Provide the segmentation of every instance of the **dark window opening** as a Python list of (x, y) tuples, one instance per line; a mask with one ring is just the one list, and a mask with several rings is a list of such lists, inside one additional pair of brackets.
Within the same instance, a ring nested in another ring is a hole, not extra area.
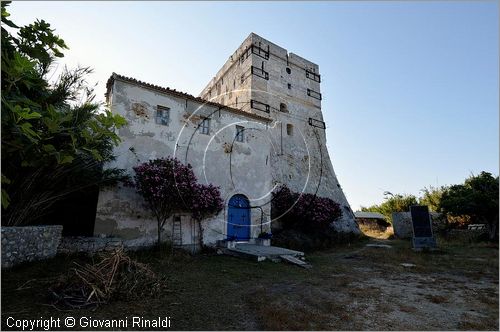
[(202, 134), (204, 134), (209, 135), (210, 129), (210, 119), (208, 118), (204, 118), (201, 123), (200, 126), (200, 130)]
[(286, 72), (289, 74), (291, 74), (291, 70), (288, 66), (286, 69)]
[(254, 109), (268, 113), (270, 113), (270, 106), (267, 104), (251, 99), (250, 102), (250, 106), (253, 110)]
[(290, 88), (291, 90), (292, 85), (289, 83), (287, 85), (289, 90)]
[(280, 112), (288, 113), (287, 105), (283, 103), (280, 103)]
[(243, 142), (244, 140), (244, 127), (236, 125), (236, 133), (235, 140), (239, 142)]
[(319, 83), (321, 82), (321, 79), (320, 75), (308, 70), (306, 70), (306, 77), (310, 79)]
[(157, 104), (156, 119), (155, 121), (157, 125), (158, 124), (168, 126), (169, 121), (170, 109), (170, 108), (158, 105)]
[(262, 78), (266, 80), (269, 80), (269, 73), (260, 68), (252, 66), (251, 69), (251, 74)]
[(311, 118), (309, 118), (308, 122), (310, 126), (316, 127), (322, 129), (326, 129), (326, 125), (323, 121)]
[(321, 93), (314, 91), (310, 89), (307, 89), (307, 95), (313, 98), (320, 100), (322, 100), (322, 98)]
[(291, 124), (287, 124), (286, 128), (287, 134), (287, 135), (292, 136), (293, 134), (293, 125)]
[(267, 51), (260, 47), (261, 46), (251, 45), (250, 48), (252, 53), (266, 60), (270, 59), (269, 58), (269, 44), (267, 47)]

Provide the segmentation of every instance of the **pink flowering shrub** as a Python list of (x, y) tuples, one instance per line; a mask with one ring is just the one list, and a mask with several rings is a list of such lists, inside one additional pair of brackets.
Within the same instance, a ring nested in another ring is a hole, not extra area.
[(168, 157), (163, 159), (155, 159), (141, 164), (133, 168), (135, 172), (134, 180), (132, 184), (136, 190), (144, 199), (153, 214), (156, 218), (158, 223), (158, 244), (161, 240), (161, 229), (164, 225), (167, 219), (175, 212), (190, 212), (194, 218), (199, 222), (204, 218), (210, 215), (216, 214), (223, 209), (223, 201), (218, 187), (211, 185), (207, 185), (199, 184), (190, 164), (184, 165), (177, 158)]
[(272, 210), (273, 218), (278, 218), (282, 221), (284, 229), (294, 229), (306, 233), (312, 233), (330, 230), (330, 224), (341, 217), (342, 213), (339, 204), (328, 198), (316, 196), (312, 194), (300, 193), (293, 192), (286, 186), (281, 186), (273, 193)]

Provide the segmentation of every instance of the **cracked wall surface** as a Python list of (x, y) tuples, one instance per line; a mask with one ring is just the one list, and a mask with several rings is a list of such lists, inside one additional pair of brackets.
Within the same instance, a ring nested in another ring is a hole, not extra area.
[[(229, 199), (236, 194), (242, 194), (249, 198), (251, 206), (251, 237), (255, 239), (262, 230), (270, 231), (270, 193), (275, 186), (285, 184), (295, 191), (315, 194), (332, 199), (341, 205), (343, 217), (332, 224), (339, 232), (360, 233), (352, 211), (335, 174), (326, 145), (326, 129), (321, 108), (321, 78), (318, 66), (257, 35), (252, 32), (197, 97), (113, 74), (108, 85), (107, 99), (113, 112), (123, 115), (129, 124), (118, 131), (123, 142), (115, 149), (116, 160), (108, 166), (123, 168), (133, 175), (132, 167), (146, 160), (174, 155), (184, 163), (190, 163), (200, 182), (219, 185), (225, 202), (225, 209), (216, 216), (203, 221), (203, 242), (210, 245), (227, 238), (227, 207)], [(94, 234), (121, 237), (131, 246), (152, 243), (156, 238), (156, 224), (141, 198), (130, 188), (118, 187), (100, 192)], [(183, 226), (183, 243), (192, 244), (197, 242), (198, 230), (188, 214), (180, 214)], [(155, 123), (158, 107), (170, 109), (168, 124)], [(206, 118), (210, 118), (210, 135), (200, 133), (200, 123)], [(244, 128), (244, 142), (235, 141), (236, 125)], [(171, 236), (171, 219), (164, 229), (165, 239)]]
[[(225, 91), (232, 82), (230, 78), (242, 75), (246, 77), (244, 84), (235, 86), (235, 91), (245, 91), (244, 96), (239, 96), (239, 101), (244, 98), (245, 102), (238, 107), (246, 112), (271, 118), (273, 122), (269, 130), (273, 144), (271, 148), (271, 174), (273, 185), (283, 183), (295, 191), (311, 193), (324, 197), (329, 197), (341, 205), (343, 215), (341, 219), (333, 224), (338, 231), (360, 233), (352, 211), (335, 174), (326, 145), (326, 135), (321, 106), (321, 77), (319, 71), (319, 66), (255, 34), (251, 33), (229, 59), (217, 74), (201, 92), (200, 97), (209, 98), (223, 104), (229, 101), (223, 96), (211, 96), (207, 92), (216, 90)], [(258, 104), (252, 108), (251, 99)]]
[[(251, 237), (256, 238), (261, 231), (261, 222), (264, 231), (269, 229), (270, 208), (267, 202), (271, 188), (270, 167), (270, 146), (268, 142), (268, 122), (266, 118), (251, 117), (226, 109), (222, 105), (216, 106), (204, 104), (191, 98), (181, 98), (171, 93), (159, 92), (116, 76), (113, 80), (111, 92), (108, 98), (112, 111), (125, 117), (129, 124), (118, 131), (122, 141), (114, 151), (116, 159), (106, 167), (117, 167), (126, 169), (129, 174), (133, 175), (133, 167), (150, 159), (175, 156), (185, 164), (190, 163), (200, 183), (211, 183), (220, 187), (226, 207), (218, 215), (203, 221), (203, 242), (209, 245), (226, 238), (227, 228), (227, 203), (234, 194), (242, 194), (248, 197), (252, 206), (263, 206), (251, 212)], [(155, 242), (157, 234), (157, 223), (147, 209), (143, 200), (132, 188), (120, 186), (100, 191), (94, 232), (96, 236), (113, 236), (123, 238), (128, 246), (145, 245)], [(199, 233), (198, 228), (187, 214), (178, 213), (182, 220), (183, 244), (187, 245), (196, 244)], [(158, 106), (169, 107), (170, 113), (168, 124), (157, 124), (155, 119)], [(210, 129), (209, 136), (200, 132), (199, 123), (205, 118), (210, 118)], [(236, 125), (245, 126), (244, 142), (235, 142)], [(164, 238), (169, 240), (172, 230), (172, 224), (170, 219), (164, 228)]]

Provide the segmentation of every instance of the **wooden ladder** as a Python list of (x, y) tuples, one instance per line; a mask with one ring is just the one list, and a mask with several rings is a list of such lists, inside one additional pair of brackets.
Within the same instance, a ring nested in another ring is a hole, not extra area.
[(179, 216), (175, 216), (173, 217), (172, 228), (172, 247), (182, 247), (182, 228), (181, 217)]

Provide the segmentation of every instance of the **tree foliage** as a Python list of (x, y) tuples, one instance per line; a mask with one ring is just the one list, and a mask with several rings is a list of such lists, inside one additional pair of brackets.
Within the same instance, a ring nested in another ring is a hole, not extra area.
[(419, 199), (419, 204), (428, 206), (430, 211), (439, 212), (440, 208), (441, 199), (444, 192), (446, 191), (447, 187), (443, 186), (439, 187), (428, 186), (421, 190), (422, 195)]
[(328, 198), (320, 197), (312, 194), (292, 192), (287, 186), (282, 186), (273, 192), (272, 206), (273, 216), (279, 218), (283, 223), (283, 227), (298, 230), (307, 233), (318, 231), (323, 231), (329, 229), (332, 223), (340, 218), (342, 214), (339, 204)]
[(379, 205), (374, 205), (367, 207), (361, 207), (361, 211), (373, 212), (377, 212), (383, 214), (388, 220), (392, 222), (392, 212), (406, 212), (410, 210), (410, 206), (418, 204), (417, 198), (413, 195), (409, 194), (398, 194), (394, 195), (388, 192), (384, 202)]
[[(185, 165), (175, 158), (169, 157), (164, 159), (154, 159), (134, 167), (135, 175), (133, 184), (138, 192), (144, 199), (152, 213), (156, 219), (158, 228), (158, 244), (161, 244), (161, 230), (168, 219), (174, 212), (189, 212), (198, 223), (201, 231), (201, 220), (210, 215), (216, 214), (222, 210), (223, 206), (223, 201), (218, 187), (211, 185), (207, 185), (199, 184), (190, 164)], [(202, 235), (200, 231), (200, 244), (202, 240)]]
[(468, 216), (471, 223), (484, 223), (489, 225), (490, 237), (493, 238), (496, 234), (498, 230), (499, 216), (499, 176), (495, 177), (490, 173), (482, 171), (479, 175), (471, 175), (463, 184), (453, 185), (446, 189), (442, 195), (440, 203), (440, 210), (445, 213), (453, 217)]
[(2, 204), (3, 212), (2, 224), (7, 225), (18, 225), (32, 223), (49, 211), (52, 205), (70, 193), (97, 184), (110, 184), (122, 177), (122, 171), (115, 168), (102, 172), (102, 163), (113, 159), (112, 149), (120, 141), (115, 130), (126, 123), (124, 118), (102, 109), (101, 104), (95, 101), (93, 90), (87, 83), (86, 78), (92, 71), (87, 67), (72, 69), (65, 68), (54, 83), (50, 82), (49, 76), (52, 72), (55, 61), (63, 56), (63, 51), (68, 48), (63, 39), (56, 35), (47, 22), (40, 20), (20, 28), (10, 20), (7, 10), (8, 2), (1, 2), (1, 9), (1, 73), (2, 179)]

